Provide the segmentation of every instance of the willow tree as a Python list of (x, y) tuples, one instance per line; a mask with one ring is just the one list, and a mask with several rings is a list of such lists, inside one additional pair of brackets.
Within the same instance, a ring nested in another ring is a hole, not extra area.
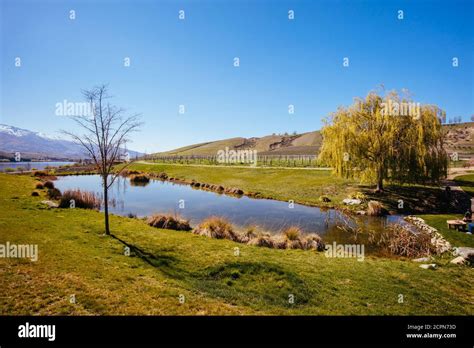
[(332, 168), (338, 176), (358, 178), (363, 182), (375, 183), (378, 191), (383, 190), (384, 180), (415, 183), (436, 182), (446, 175), (447, 169), (447, 155), (444, 149), (444, 134), (442, 128), (441, 121), (445, 116), (445, 112), (433, 105), (421, 105), (406, 97), (401, 97), (395, 92), (391, 92), (383, 97), (374, 92), (370, 92), (365, 99), (356, 98), (354, 104), (348, 107), (341, 107), (327, 119), (322, 130), (323, 142), (320, 154), (320, 159)]

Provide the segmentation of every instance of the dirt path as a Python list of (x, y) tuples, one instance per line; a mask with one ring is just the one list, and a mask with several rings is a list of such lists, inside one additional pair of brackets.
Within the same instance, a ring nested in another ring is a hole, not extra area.
[(474, 167), (472, 166), (470, 167), (454, 168), (450, 168), (448, 171), (447, 181), (448, 180), (452, 180), (457, 176), (463, 175), (466, 174), (470, 174), (474, 173)]

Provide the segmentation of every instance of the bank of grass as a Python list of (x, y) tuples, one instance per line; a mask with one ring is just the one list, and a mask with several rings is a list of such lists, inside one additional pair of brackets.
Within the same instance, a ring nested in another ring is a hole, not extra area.
[(457, 247), (465, 246), (466, 247), (474, 247), (474, 235), (470, 235), (464, 232), (461, 232), (453, 229), (449, 229), (447, 225), (447, 220), (463, 219), (461, 214), (440, 214), (436, 215), (429, 214), (425, 215), (417, 215), (424, 219), (427, 224), (437, 229), (443, 236), (447, 240), (454, 246)]
[[(380, 201), (386, 209), (400, 214), (441, 213), (461, 212), (465, 208), (455, 205), (446, 204), (444, 188), (437, 186), (411, 185), (392, 185), (386, 184), (384, 192), (380, 194), (374, 193), (373, 187), (366, 185), (360, 185), (358, 181), (336, 177), (329, 169), (266, 168), (184, 165), (138, 162), (131, 165), (129, 169), (149, 173), (160, 173), (164, 172), (170, 177), (188, 181), (220, 185), (224, 187), (236, 187), (253, 196), (286, 201), (292, 200), (297, 203), (323, 207), (341, 207), (353, 210), (366, 209), (368, 201), (373, 200)], [(361, 196), (365, 197), (362, 205), (346, 206), (341, 201), (346, 198), (357, 198)], [(404, 203), (404, 209), (397, 208), (401, 199)], [(325, 198), (330, 198), (327, 202)]]
[(166, 164), (142, 163), (134, 163), (129, 169), (152, 173), (166, 172), (169, 177), (204, 183), (240, 188), (246, 193), (251, 193), (264, 198), (271, 198), (284, 201), (293, 200), (299, 203), (311, 205), (322, 205), (319, 197), (325, 195), (331, 198), (331, 202), (323, 205), (332, 206), (337, 205), (352, 192), (357, 190), (354, 181), (334, 177), (329, 170), (286, 169), (280, 168), (271, 169), (267, 168), (252, 168), (216, 166), (201, 166)]
[[(36, 181), (33, 177), (0, 174), (0, 243), (37, 244), (39, 249), (39, 259), (36, 263), (28, 260), (0, 258), (0, 315), (40, 314), (45, 315), (99, 315), (132, 314), (181, 315), (239, 315), (243, 314), (286, 315), (373, 315), (377, 314), (424, 315), (473, 314), (472, 291), (474, 284), (473, 269), (463, 266), (451, 265), (447, 259), (439, 259), (440, 268), (436, 270), (423, 270), (416, 262), (368, 257), (362, 262), (352, 259), (327, 259), (323, 253), (297, 250), (278, 250), (244, 245), (225, 240), (217, 240), (196, 235), (189, 232), (164, 230), (150, 227), (143, 220), (111, 216), (111, 229), (116, 236), (146, 255), (148, 262), (134, 255), (124, 256), (124, 245), (114, 238), (103, 236), (103, 216), (100, 212), (81, 209), (50, 209), (41, 203), (46, 193), (41, 192), (41, 197), (30, 197)], [(288, 300), (291, 293), (295, 298), (295, 304), (290, 304)], [(399, 294), (404, 294), (404, 303), (398, 303)], [(76, 297), (76, 304), (69, 303), (72, 295)], [(179, 303), (180, 295), (184, 295), (185, 303)], [(235, 256), (236, 246), (240, 251), (240, 256)]]

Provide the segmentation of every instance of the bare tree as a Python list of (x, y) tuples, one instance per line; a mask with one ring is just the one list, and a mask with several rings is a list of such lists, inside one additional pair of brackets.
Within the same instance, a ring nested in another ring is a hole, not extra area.
[[(84, 132), (81, 134), (66, 131), (62, 131), (69, 136), (77, 143), (83, 147), (91, 158), (102, 180), (104, 202), (105, 224), (105, 234), (110, 236), (108, 204), (108, 191), (116, 179), (131, 162), (128, 153), (124, 153), (127, 142), (129, 141), (128, 136), (133, 132), (138, 130), (141, 125), (138, 114), (130, 115), (125, 115), (125, 110), (110, 104), (105, 100), (110, 98), (106, 85), (102, 85), (82, 92), (89, 105), (90, 114), (74, 116), (73, 119), (80, 127)], [(125, 160), (127, 164), (114, 170), (114, 165)]]

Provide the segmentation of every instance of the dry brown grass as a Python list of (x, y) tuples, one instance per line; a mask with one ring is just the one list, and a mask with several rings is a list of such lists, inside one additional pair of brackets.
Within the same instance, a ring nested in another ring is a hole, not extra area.
[(147, 222), (150, 226), (157, 228), (168, 229), (182, 231), (190, 231), (191, 227), (188, 220), (183, 219), (176, 215), (166, 214), (153, 214), (152, 216), (148, 217)]
[(292, 227), (288, 227), (283, 233), (286, 238), (291, 241), (295, 241), (298, 240), (301, 234), (301, 231), (299, 227), (295, 226), (290, 226)]
[(423, 232), (413, 232), (404, 226), (397, 224), (393, 224), (388, 226), (382, 233), (371, 237), (371, 242), (390, 254), (400, 256), (415, 258), (436, 254), (436, 248), (431, 242), (431, 237), (429, 233)]
[(224, 218), (215, 216), (211, 216), (200, 223), (195, 229), (193, 233), (213, 238), (220, 239), (227, 239), (235, 241), (240, 241), (240, 236), (236, 233), (234, 231), (233, 227), (229, 221)]
[(369, 201), (367, 210), (367, 214), (371, 216), (381, 216), (386, 214), (386, 211), (384, 207), (381, 202), (375, 201)]
[(89, 209), (100, 209), (101, 203), (101, 199), (93, 192), (82, 191), (78, 189), (74, 190), (66, 190), (62, 195), (59, 204), (59, 208), (70, 208), (72, 199), (74, 202), (74, 207), (78, 208)]

